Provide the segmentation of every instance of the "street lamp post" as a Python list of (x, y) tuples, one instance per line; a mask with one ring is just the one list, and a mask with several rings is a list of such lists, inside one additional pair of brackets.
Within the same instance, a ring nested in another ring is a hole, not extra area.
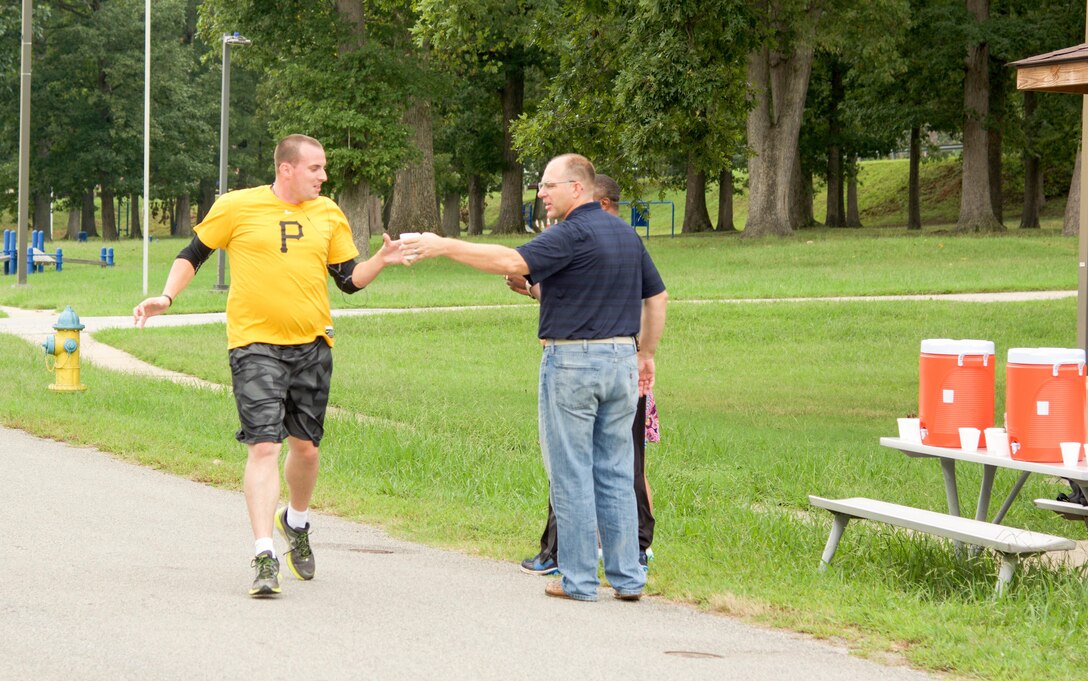
[(27, 286), (29, 221), (28, 212), (30, 191), (29, 184), (31, 87), (32, 31), (32, 0), (22, 0), (22, 18), (20, 80), (20, 123), (18, 164), (17, 227), (17, 251), (11, 264), (17, 274), (17, 286)]
[[(220, 127), (219, 186), (218, 190), (220, 197), (227, 192), (227, 166), (229, 127), (230, 64), (231, 45), (237, 45), (242, 46), (251, 44), (251, 41), (235, 31), (233, 34), (223, 34), (222, 39), (223, 50), (222, 57), (221, 118)], [(226, 291), (229, 287), (225, 283), (225, 255), (223, 249), (218, 250), (218, 277), (214, 290)]]

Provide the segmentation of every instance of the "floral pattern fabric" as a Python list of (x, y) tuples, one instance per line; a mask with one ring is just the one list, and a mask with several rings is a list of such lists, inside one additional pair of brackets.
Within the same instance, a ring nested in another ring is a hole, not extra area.
[(648, 443), (656, 443), (660, 441), (660, 435), (658, 413), (655, 400), (652, 391), (646, 393), (646, 408), (645, 441)]

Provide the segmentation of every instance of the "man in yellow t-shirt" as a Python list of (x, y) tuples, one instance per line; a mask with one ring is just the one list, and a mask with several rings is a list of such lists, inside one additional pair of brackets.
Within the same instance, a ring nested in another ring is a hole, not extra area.
[[(360, 263), (346, 216), (332, 200), (319, 194), (326, 177), (326, 156), (320, 141), (303, 135), (291, 135), (280, 141), (275, 150), (276, 175), (274, 184), (231, 192), (219, 198), (195, 231), (196, 235), (174, 262), (161, 295), (147, 298), (134, 308), (134, 322), (141, 329), (149, 318), (166, 311), (215, 249), (225, 249), (231, 266), (231, 286), (227, 302), (227, 337), (233, 387), (240, 423), (236, 438), (247, 445), (248, 455), (244, 477), (246, 504), (255, 540), (255, 579), (249, 593), (258, 597), (280, 594), (279, 563), (272, 537), (273, 524), (290, 545), (284, 556), (294, 576), (307, 581), (315, 575), (315, 561), (309, 542), (309, 505), (318, 474), (319, 451), (332, 371), (332, 322), (325, 277), (329, 274), (345, 293), (357, 292), (374, 280), (387, 264), (405, 263), (399, 244), (385, 235), (381, 250)], [(289, 494), (287, 506), (277, 510), (280, 492), (279, 457), (285, 438), (289, 447), (283, 466)]]

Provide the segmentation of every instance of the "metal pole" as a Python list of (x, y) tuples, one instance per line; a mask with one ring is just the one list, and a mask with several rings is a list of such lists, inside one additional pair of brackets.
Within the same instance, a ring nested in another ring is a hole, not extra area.
[(144, 127), (143, 174), (143, 293), (146, 297), (148, 291), (149, 245), (149, 233), (150, 229), (149, 212), (150, 197), (149, 192), (150, 156), (150, 93), (151, 71), (151, 0), (145, 0), (145, 72), (144, 95)]
[[(1078, 281), (1077, 326), (1077, 347), (1088, 351), (1088, 170), (1085, 166), (1086, 154), (1088, 147), (1088, 96), (1082, 96), (1082, 123), (1080, 152), (1081, 156), (1080, 160), (1078, 234)], [(1088, 0), (1086, 0), (1086, 14), (1085, 39), (1088, 43)], [(1088, 409), (1083, 416), (1086, 429), (1088, 427)]]
[[(226, 33), (222, 38), (223, 49), (222, 56), (221, 114), (220, 129), (219, 184), (218, 191), (220, 197), (227, 192), (227, 169), (229, 122), (230, 59), (231, 49)], [(226, 291), (229, 287), (225, 283), (225, 250), (218, 249), (218, 277), (214, 290)]]
[(22, 0), (22, 33), (20, 79), (20, 124), (18, 181), (17, 252), (14, 262), (18, 276), (16, 286), (27, 286), (27, 255), (29, 228), (28, 212), (29, 196), (29, 164), (30, 142), (32, 29), (32, 0)]

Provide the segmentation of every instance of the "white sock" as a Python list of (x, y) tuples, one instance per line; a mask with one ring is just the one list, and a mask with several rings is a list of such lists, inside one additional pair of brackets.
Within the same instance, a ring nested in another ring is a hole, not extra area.
[(275, 546), (272, 537), (264, 537), (262, 538), (258, 538), (255, 542), (255, 555), (259, 555), (266, 552), (271, 553), (273, 557), (276, 557)]
[(294, 529), (305, 529), (309, 522), (308, 517), (308, 509), (301, 511), (297, 511), (288, 503), (287, 510), (287, 515), (286, 519), (289, 526)]

